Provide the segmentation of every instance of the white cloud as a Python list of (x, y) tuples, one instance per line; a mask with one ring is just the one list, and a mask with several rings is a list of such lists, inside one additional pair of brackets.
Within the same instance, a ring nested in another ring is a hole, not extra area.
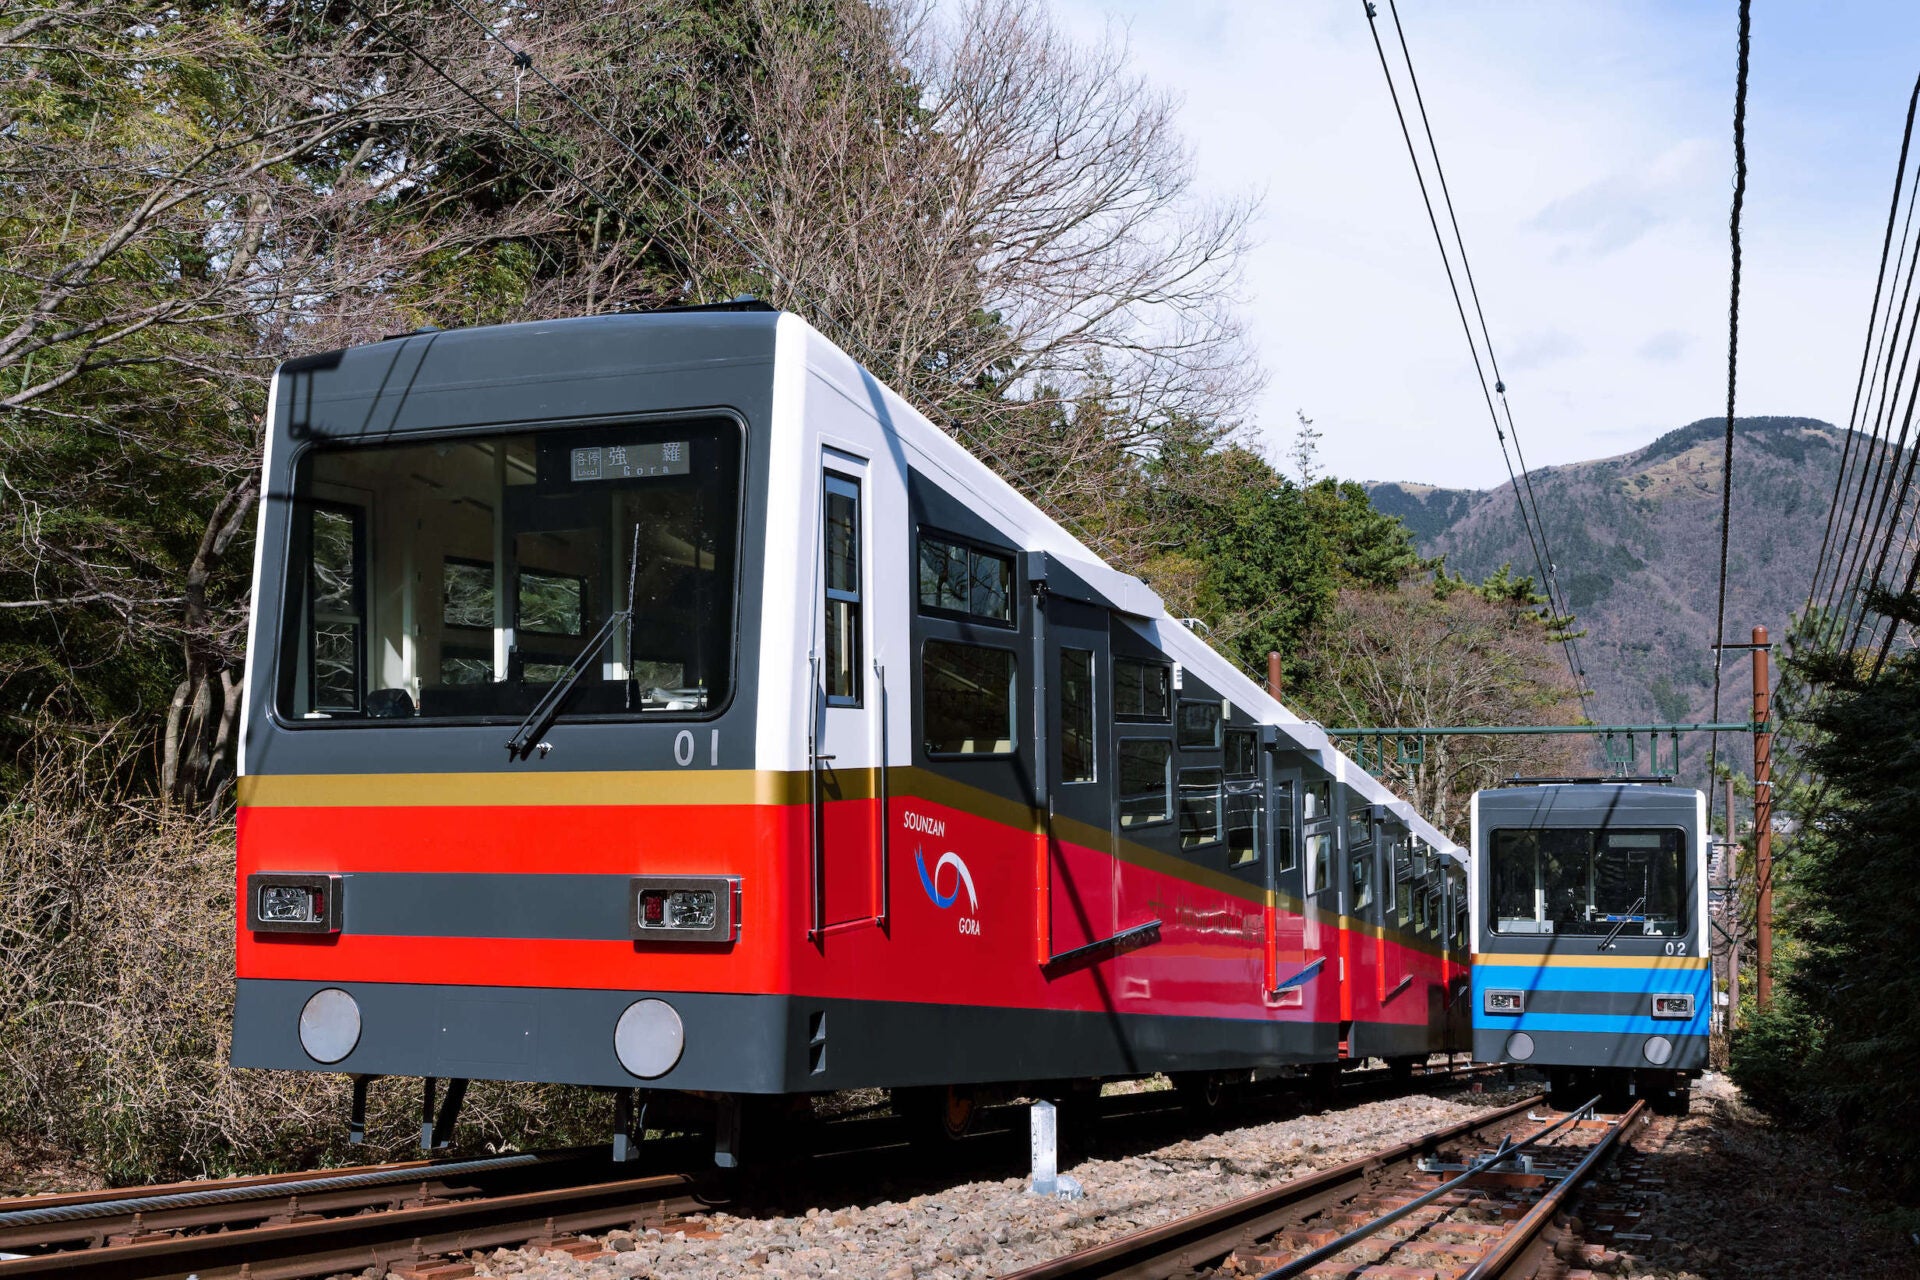
[[(1400, 8), (1528, 458), (1535, 466), (1606, 456), (1724, 406), (1733, 27), (1729, 12), (1636, 2), (1581, 6), (1454, 0), (1443, 6), (1403, 0)], [(1181, 117), (1208, 192), (1266, 191), (1260, 245), (1247, 264), (1248, 320), (1269, 381), (1257, 415), (1277, 457), (1300, 405), (1324, 430), (1323, 457), (1337, 473), (1480, 486), (1505, 480), (1496, 442), (1359, 3), (1055, 0), (1057, 14), (1080, 36), (1098, 39), (1118, 17), (1144, 74), (1185, 97)], [(1899, 50), (1920, 40), (1920, 7), (1838, 0), (1842, 14), (1756, 16), (1740, 399), (1742, 411), (1845, 416), (1912, 71)], [(1381, 37), (1394, 48), (1384, 2)]]

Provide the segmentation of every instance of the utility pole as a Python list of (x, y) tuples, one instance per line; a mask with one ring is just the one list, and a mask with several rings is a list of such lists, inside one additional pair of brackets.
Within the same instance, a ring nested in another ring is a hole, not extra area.
[(1277, 702), (1281, 699), (1283, 688), (1283, 670), (1281, 656), (1278, 651), (1269, 651), (1267, 671), (1267, 691)]
[(1757, 905), (1756, 916), (1757, 969), (1756, 986), (1758, 1009), (1765, 1011), (1770, 1008), (1772, 983), (1771, 749), (1773, 737), (1768, 727), (1770, 708), (1768, 632), (1764, 626), (1752, 628), (1752, 665), (1754, 737), (1754, 820), (1756, 848)]
[(1735, 822), (1735, 784), (1730, 769), (1726, 784), (1725, 810), (1726, 814), (1727, 892), (1722, 901), (1722, 919), (1727, 939), (1727, 982), (1728, 1010), (1726, 1024), (1729, 1034), (1736, 1028), (1739, 1003), (1739, 971), (1741, 938), (1739, 932), (1738, 845)]

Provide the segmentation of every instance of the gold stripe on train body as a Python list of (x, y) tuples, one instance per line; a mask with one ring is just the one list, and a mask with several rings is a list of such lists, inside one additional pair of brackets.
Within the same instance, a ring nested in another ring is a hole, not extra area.
[[(789, 806), (809, 803), (811, 791), (807, 771), (688, 769), (674, 770), (353, 774), (253, 774), (240, 778), (238, 801), (242, 807), (486, 807), (716, 805)], [(1080, 821), (1056, 815), (1052, 821), (1055, 836), (1152, 872), (1285, 913), (1304, 915), (1306, 905), (1298, 898), (1189, 861)], [(1045, 832), (1044, 811), (913, 765), (888, 769), (886, 790), (892, 800), (919, 799), (1036, 836)], [(820, 794), (828, 802), (870, 800), (880, 795), (876, 768), (822, 769)], [(1438, 956), (1444, 950), (1436, 943), (1343, 915), (1322, 922), (1396, 941), (1408, 948)]]
[(1474, 965), (1518, 967), (1530, 966), (1608, 968), (1702, 969), (1709, 967), (1709, 958), (1701, 956), (1632, 956), (1511, 953), (1477, 953), (1471, 958)]

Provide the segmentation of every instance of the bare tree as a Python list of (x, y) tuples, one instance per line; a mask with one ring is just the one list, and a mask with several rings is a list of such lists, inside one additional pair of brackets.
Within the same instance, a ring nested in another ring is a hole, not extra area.
[[(1579, 708), (1569, 676), (1554, 660), (1537, 616), (1519, 604), (1489, 601), (1466, 586), (1439, 596), (1426, 584), (1409, 583), (1392, 592), (1344, 591), (1334, 614), (1319, 630), (1307, 656), (1325, 671), (1325, 686), (1310, 708), (1326, 723), (1353, 726), (1515, 726), (1569, 722)], [(1425, 760), (1409, 767), (1387, 760), (1385, 772), (1422, 814), (1456, 839), (1465, 838), (1466, 800), (1474, 790), (1496, 784), (1517, 771), (1539, 774), (1572, 772), (1586, 744), (1575, 740), (1535, 737), (1459, 736), (1426, 739)]]
[(842, 0), (827, 23), (790, 22), (788, 0), (754, 0), (759, 36), (744, 94), (742, 146), (704, 154), (699, 206), (677, 225), (683, 256), (731, 285), (760, 280), (776, 299), (810, 316), (933, 414), (1003, 453), (1000, 431), (1059, 426), (1030, 412), (1038, 401), (1069, 415), (1091, 393), (1101, 401), (1103, 438), (1150, 447), (1156, 426), (1174, 415), (1233, 422), (1258, 378), (1233, 313), (1251, 202), (1205, 202), (1194, 193), (1191, 159), (1173, 124), (1174, 103), (1133, 72), (1121, 45), (1078, 46), (1055, 27), (1037, 0), (969, 0), (946, 16), (914, 3), (875, 6)]

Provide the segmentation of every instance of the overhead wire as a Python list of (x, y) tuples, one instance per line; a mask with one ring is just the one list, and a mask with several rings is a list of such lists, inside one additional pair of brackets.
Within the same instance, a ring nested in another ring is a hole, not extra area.
[[(1900, 278), (1902, 264), (1907, 262), (1916, 204), (1920, 199), (1920, 166), (1908, 175), (1916, 115), (1920, 110), (1920, 77), (1916, 77), (1907, 108), (1859, 367), (1818, 556), (1809, 583), (1801, 620), (1815, 651), (1829, 643), (1840, 616), (1831, 605), (1843, 576), (1842, 565), (1849, 545), (1859, 532), (1856, 520), (1840, 520), (1849, 479), (1854, 475), (1854, 464), (1867, 465), (1867, 432), (1878, 435), (1878, 415), (1871, 411), (1898, 311), (1889, 288)], [(1812, 692), (1809, 688), (1784, 685), (1777, 701), (1781, 740), (1793, 739)], [(1882, 669), (1894, 632), (1890, 627), (1875, 660), (1874, 675)], [(1912, 545), (1920, 511), (1909, 514), (1905, 545)], [(1910, 562), (1906, 590), (1912, 590), (1920, 556)], [(1824, 598), (1820, 591), (1830, 563), (1835, 573)], [(1895, 225), (1900, 227), (1899, 249), (1894, 248)], [(1789, 770), (1795, 757), (1787, 755)], [(1906, 213), (1900, 214), (1904, 196)]]
[[(1507, 435), (1494, 406), (1479, 345), (1468, 317), (1444, 234), (1441, 230), (1403, 105), (1377, 27), (1377, 6), (1370, 0), (1361, 0), (1375, 48), (1416, 177), (1425, 210), (1440, 253), (1451, 294), (1470, 349), (1474, 370), (1496, 435), (1515, 499), (1516, 509), (1529, 544), (1543, 588), (1549, 591), (1549, 608), (1557, 611), (1541, 537), (1544, 533), (1530, 513), (1507, 446)], [(1588, 720), (1586, 684), (1570, 640), (1563, 629), (1559, 640), (1585, 716)], [(1463, 241), (1459, 241), (1457, 219), (1454, 223), (1457, 248), (1464, 272), (1468, 266)], [(1432, 146), (1432, 132), (1422, 107), (1422, 121)], [(1492, 351), (1489, 342), (1487, 363), (1491, 363)], [(1438, 167), (1438, 151), (1434, 148), (1435, 163)], [(1403, 30), (1400, 38), (1405, 49)]]
[[(1520, 467), (1520, 475), (1545, 559), (1543, 587), (1555, 616), (1570, 618), (1572, 614), (1557, 578), (1557, 566), (1525, 457), (1520, 435), (1513, 418), (1505, 384), (1468, 257), (1443, 164), (1395, 0), (1388, 0), (1397, 38), (1440, 188), (1483, 342), (1495, 381), (1494, 385)], [(1569, 649), (1575, 679), (1580, 691), (1582, 710), (1586, 712), (1587, 683), (1575, 635), (1567, 635), (1565, 642)]]
[[(1906, 178), (1916, 107), (1920, 105), (1920, 82), (1918, 78), (1909, 104), (1872, 306), (1855, 395), (1827, 519), (1827, 531), (1809, 590), (1807, 609), (1812, 613), (1832, 548), (1833, 576), (1817, 608), (1822, 612), (1820, 645), (1830, 641), (1834, 627), (1833, 607), (1835, 599), (1847, 600), (1839, 585), (1846, 580), (1851, 547), (1861, 532), (1856, 520), (1839, 523), (1839, 513), (1850, 506), (1843, 501), (1850, 475), (1855, 479), (1855, 498), (1849, 510), (1857, 511), (1873, 458), (1877, 453), (1883, 413), (1871, 407), (1878, 391), (1883, 410), (1885, 402), (1883, 370), (1890, 358), (1890, 347), (1905, 307), (1905, 290), (1900, 305), (1895, 306), (1886, 288), (1900, 277), (1902, 263), (1907, 263), (1910, 289), (1913, 269), (1909, 254), (1916, 198), (1920, 196), (1920, 170), (1916, 171), (1914, 183), (1909, 189)], [(1895, 220), (1903, 222), (1899, 248), (1889, 273), (1888, 256)], [(1908, 190), (1905, 220), (1898, 219), (1903, 187)], [(1883, 312), (1880, 305), (1884, 295), (1890, 306)], [(1913, 244), (1914, 256), (1920, 258), (1920, 244)], [(1839, 542), (1833, 541), (1834, 529), (1839, 528)]]
[[(1735, 179), (1730, 218), (1731, 259), (1726, 423), (1722, 475), (1722, 501), (1716, 617), (1712, 722), (1719, 723), (1724, 662), (1726, 591), (1728, 571), (1737, 377), (1739, 303), (1742, 260), (1741, 221), (1747, 178), (1745, 131), (1750, 64), (1751, 0), (1739, 0), (1738, 59), (1733, 127)], [(1716, 776), (1718, 730), (1711, 733), (1708, 775), (1709, 781)]]
[[(1840, 607), (1838, 634), (1844, 635), (1854, 623), (1863, 604), (1861, 591), (1879, 524), (1873, 513), (1883, 511), (1893, 467), (1897, 466), (1899, 447), (1893, 442), (1890, 409), (1897, 407), (1899, 388), (1904, 385), (1918, 318), (1909, 307), (1916, 269), (1920, 267), (1920, 244), (1915, 244), (1915, 252), (1907, 260), (1907, 275), (1891, 324), (1883, 330), (1884, 372), (1878, 375), (1879, 393), (1867, 454), (1862, 459), (1851, 512), (1850, 538), (1837, 562), (1834, 584), (1837, 595), (1829, 596), (1829, 605), (1837, 601)], [(1849, 584), (1844, 593), (1838, 590), (1842, 580)], [(1898, 371), (1893, 367), (1896, 354), (1900, 357)]]

